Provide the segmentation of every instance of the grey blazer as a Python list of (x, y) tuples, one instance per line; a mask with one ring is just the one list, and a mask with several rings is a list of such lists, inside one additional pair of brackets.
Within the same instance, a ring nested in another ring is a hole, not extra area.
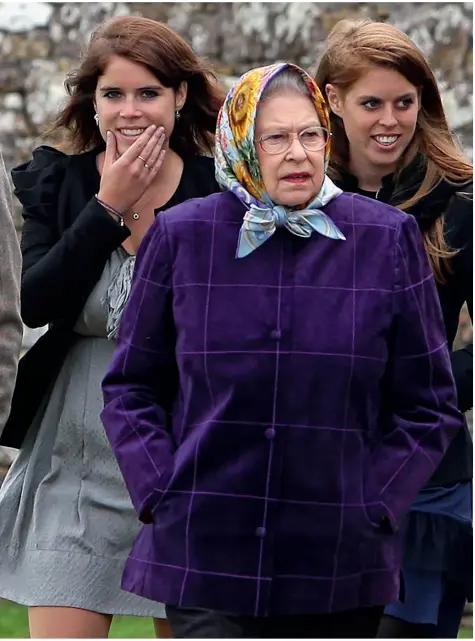
[(3, 159), (0, 153), (0, 300), (0, 435), (3, 429), (8, 416), (16, 378), (23, 333), (23, 326), (20, 313), (21, 252), (12, 216), (12, 192)]

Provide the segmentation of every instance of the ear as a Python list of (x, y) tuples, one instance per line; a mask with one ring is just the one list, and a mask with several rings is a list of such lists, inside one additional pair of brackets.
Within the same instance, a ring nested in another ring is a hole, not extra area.
[(187, 94), (187, 89), (188, 87), (185, 81), (180, 84), (180, 85), (175, 93), (175, 105), (177, 110), (181, 110), (186, 102)]
[(333, 85), (329, 83), (325, 85), (325, 90), (327, 98), (327, 101), (332, 112), (337, 115), (341, 116), (342, 101), (343, 103), (342, 97), (338, 89)]

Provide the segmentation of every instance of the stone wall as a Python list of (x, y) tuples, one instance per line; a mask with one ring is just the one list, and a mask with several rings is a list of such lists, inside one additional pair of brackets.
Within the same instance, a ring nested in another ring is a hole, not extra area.
[[(472, 3), (288, 3), (283, 2), (263, 3), (236, 2), (230, 3), (123, 3), (117, 2), (69, 3), (0, 3), (0, 143), (8, 169), (28, 158), (34, 146), (40, 143), (42, 128), (64, 99), (63, 83), (66, 72), (76, 65), (81, 48), (86, 44), (92, 31), (102, 21), (114, 16), (132, 13), (166, 22), (188, 40), (199, 54), (211, 60), (222, 78), (228, 81), (254, 66), (281, 60), (293, 61), (313, 72), (326, 35), (337, 21), (346, 17), (367, 17), (392, 23), (406, 32), (428, 57), (440, 85), (450, 122), (470, 156), (472, 152), (473, 115), (472, 110), (473, 10)], [(16, 222), (20, 228), (20, 215), (16, 209)], [(36, 337), (27, 335), (27, 343)], [(465, 321), (466, 334), (471, 330)]]
[(335, 23), (343, 17), (362, 16), (390, 22), (405, 31), (427, 55), (439, 81), (452, 126), (471, 155), (472, 135), (472, 68), (473, 24), (471, 3), (270, 3), (235, 2), (231, 3), (117, 3), (112, 2), (86, 3), (0, 3), (0, 141), (8, 169), (30, 156), (32, 148), (41, 141), (42, 127), (64, 98), (63, 80), (66, 72), (77, 64), (79, 52), (87, 41), (92, 30), (102, 21), (113, 16), (131, 13), (142, 15), (166, 22), (186, 38), (198, 53), (211, 59), (222, 77), (229, 79), (257, 65), (282, 60), (292, 61), (313, 71), (325, 37)]

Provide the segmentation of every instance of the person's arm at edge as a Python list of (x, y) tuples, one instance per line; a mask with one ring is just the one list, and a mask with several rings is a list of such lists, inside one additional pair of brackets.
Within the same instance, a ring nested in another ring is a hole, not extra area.
[(3, 159), (0, 152), (0, 227), (1, 231), (0, 240), (0, 382), (0, 433), (2, 432), (9, 413), (17, 372), (23, 335), (23, 325), (21, 317), (20, 304), (21, 253), (12, 215), (12, 194)]

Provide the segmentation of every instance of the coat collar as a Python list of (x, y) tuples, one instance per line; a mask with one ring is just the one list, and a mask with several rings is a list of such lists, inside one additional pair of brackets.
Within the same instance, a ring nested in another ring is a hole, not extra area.
[[(377, 194), (377, 200), (384, 202), (393, 206), (397, 206), (407, 200), (415, 194), (423, 181), (426, 171), (426, 160), (424, 155), (419, 153), (409, 165), (403, 169), (397, 181), (394, 172), (383, 177), (381, 187)], [(430, 192), (406, 211), (411, 214), (417, 219), (419, 226), (422, 230), (430, 228), (433, 224), (445, 211), (451, 198), (461, 189), (461, 185), (452, 184), (442, 179)], [(359, 188), (358, 179), (346, 169), (339, 166), (338, 170), (342, 179), (333, 181), (345, 191), (368, 194)]]

